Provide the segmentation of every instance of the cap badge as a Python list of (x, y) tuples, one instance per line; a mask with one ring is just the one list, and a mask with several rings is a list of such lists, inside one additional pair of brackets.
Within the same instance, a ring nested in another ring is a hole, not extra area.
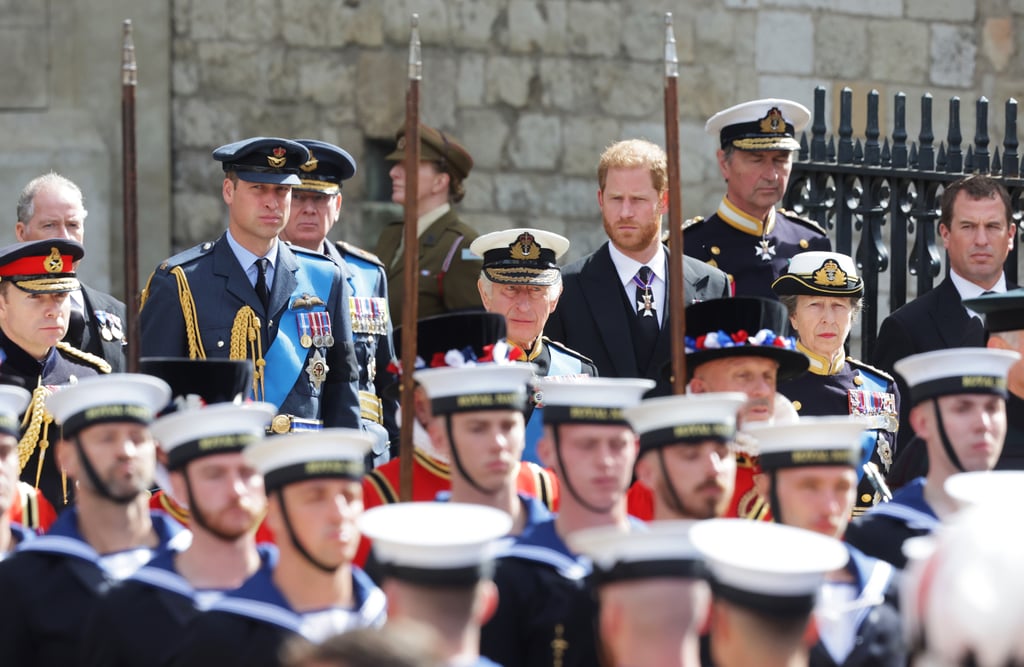
[(318, 165), (318, 159), (314, 157), (299, 167), (304, 172), (311, 172), (317, 169)]
[(396, 150), (402, 150), (405, 148), (406, 144), (406, 139), (404, 135), (398, 139), (396, 148), (398, 149)]
[(522, 233), (510, 246), (510, 258), (517, 260), (537, 260), (540, 256), (540, 246), (536, 244), (534, 237), (528, 233)]
[(267, 157), (269, 165), (274, 168), (281, 168), (285, 166), (287, 152), (284, 147), (277, 147), (272, 150), (272, 155)]
[(768, 112), (764, 118), (760, 121), (760, 128), (763, 133), (784, 133), (786, 130), (786, 125), (779, 107), (773, 107)]
[(64, 261), (60, 253), (56, 247), (53, 247), (48, 257), (44, 262), (44, 269), (49, 273), (59, 273), (64, 271)]
[(813, 282), (817, 285), (843, 287), (847, 286), (847, 275), (834, 260), (828, 259), (813, 275)]

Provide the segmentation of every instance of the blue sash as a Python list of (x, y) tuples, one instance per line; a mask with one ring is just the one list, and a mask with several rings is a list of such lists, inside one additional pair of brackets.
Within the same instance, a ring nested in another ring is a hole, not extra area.
[[(303, 369), (303, 365), (310, 352), (299, 343), (300, 336), (296, 312), (289, 307), (282, 314), (278, 323), (278, 332), (265, 357), (264, 400), (280, 407), (290, 393)], [(331, 262), (308, 257), (295, 253), (298, 269), (295, 273), (296, 284), (289, 301), (306, 294), (319, 296), (326, 302), (329, 298), (335, 275), (336, 266)], [(326, 312), (325, 306), (317, 306), (307, 312)], [(339, 323), (332, 322), (332, 327), (337, 327)]]
[[(862, 453), (861, 461), (856, 471), (858, 480), (858, 484), (862, 479), (864, 474), (863, 465), (869, 461), (876, 448), (879, 435), (877, 430), (864, 430), (861, 437)], [(863, 384), (859, 389), (862, 391), (881, 393), (889, 393), (888, 388), (888, 382), (881, 378), (860, 368), (860, 376), (863, 380)]]
[[(528, 461), (542, 465), (537, 454), (537, 443), (543, 435), (543, 423), (542, 410), (541, 406), (535, 406), (525, 428), (525, 446), (521, 460)], [(547, 377), (552, 377), (566, 375), (580, 375), (583, 370), (581, 361), (573, 356), (564, 353), (552, 346), (547, 346), (550, 353), (550, 362)]]

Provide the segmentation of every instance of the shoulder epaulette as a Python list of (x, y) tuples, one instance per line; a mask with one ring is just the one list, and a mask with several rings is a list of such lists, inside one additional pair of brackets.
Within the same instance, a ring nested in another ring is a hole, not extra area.
[(291, 250), (296, 256), (305, 259), (314, 259), (318, 261), (326, 261), (335, 264), (334, 260), (319, 252), (307, 249), (303, 247), (295, 245), (289, 242), (286, 242), (289, 250)]
[(685, 220), (682, 225), (682, 229), (685, 230), (700, 224), (704, 222), (705, 218), (702, 216), (695, 216), (695, 217)]
[(163, 261), (157, 270), (166, 270), (192, 262), (213, 250), (214, 242), (207, 241), (183, 251)]
[(375, 254), (344, 241), (338, 241), (334, 243), (340, 251), (345, 254), (349, 254), (384, 268), (383, 263)]
[(810, 228), (825, 236), (828, 235), (827, 231), (818, 224), (818, 223), (811, 219), (800, 215), (794, 211), (780, 208), (779, 212), (783, 214), (786, 218)]
[(846, 362), (853, 366), (867, 371), (877, 375), (889, 382), (894, 382), (895, 380), (892, 375), (880, 369), (870, 365), (860, 360), (848, 356), (846, 358)]
[(560, 342), (554, 341), (545, 336), (544, 335), (543, 340), (545, 344), (556, 348), (565, 353), (586, 363), (593, 364), (593, 360), (566, 346)]
[(108, 362), (100, 356), (80, 350), (63, 341), (56, 343), (57, 349), (66, 355), (93, 366), (101, 373), (107, 374), (112, 372), (112, 368)]

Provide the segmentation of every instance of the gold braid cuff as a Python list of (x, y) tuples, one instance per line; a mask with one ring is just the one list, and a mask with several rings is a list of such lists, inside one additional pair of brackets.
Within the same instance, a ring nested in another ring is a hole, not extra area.
[[(188, 348), (188, 355), (190, 359), (206, 359), (206, 354), (199, 335), (198, 316), (190, 287), (184, 271), (181, 267), (175, 267), (169, 272), (175, 277), (177, 282), (180, 304), (185, 325)], [(144, 297), (148, 296), (148, 285)]]
[(49, 446), (48, 437), (48, 425), (53, 422), (53, 417), (45, 409), (45, 399), (53, 393), (45, 386), (40, 385), (33, 390), (29, 406), (25, 413), (22, 425), (23, 435), (18, 444), (19, 470), (23, 471), (33, 453), (37, 447), (41, 448), (36, 478), (35, 487), (38, 488), (40, 473), (46, 450)]
[(251, 307), (244, 306), (238, 310), (232, 327), (229, 352), (229, 358), (235, 360), (252, 359), (254, 364), (253, 388), (254, 400), (263, 401), (265, 396), (264, 379), (265, 361), (262, 356), (261, 323), (259, 318)]
[(56, 347), (62, 352), (81, 361), (83, 361), (97, 368), (100, 373), (107, 374), (112, 373), (112, 368), (108, 362), (100, 356), (89, 353), (74, 347), (66, 342), (62, 341), (56, 344)]

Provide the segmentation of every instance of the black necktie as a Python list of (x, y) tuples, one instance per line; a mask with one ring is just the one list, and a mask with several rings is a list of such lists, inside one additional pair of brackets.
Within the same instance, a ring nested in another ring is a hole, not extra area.
[(636, 286), (635, 293), (635, 302), (637, 321), (636, 331), (638, 335), (636, 343), (636, 354), (638, 365), (641, 371), (645, 369), (657, 340), (660, 327), (659, 319), (654, 303), (653, 291), (651, 287), (654, 278), (652, 269), (645, 265), (640, 268), (633, 280)]
[(264, 257), (256, 260), (257, 272), (257, 276), (255, 286), (255, 290), (261, 302), (265, 314), (269, 309), (269, 291), (266, 278), (266, 270), (270, 260)]

